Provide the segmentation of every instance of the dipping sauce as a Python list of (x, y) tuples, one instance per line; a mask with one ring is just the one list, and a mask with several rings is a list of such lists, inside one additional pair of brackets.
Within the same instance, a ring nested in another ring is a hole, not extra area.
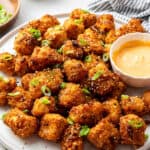
[(113, 55), (113, 59), (115, 63), (118, 67), (119, 68), (126, 73), (132, 75), (140, 77), (150, 77), (150, 42), (146, 41), (134, 40), (136, 41), (131, 41), (124, 44), (117, 50), (115, 51)]

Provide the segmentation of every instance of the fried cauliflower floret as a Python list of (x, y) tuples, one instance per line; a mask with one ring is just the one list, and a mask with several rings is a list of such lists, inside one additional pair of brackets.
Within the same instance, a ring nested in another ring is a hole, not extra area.
[(103, 36), (100, 34), (96, 32), (89, 28), (87, 29), (86, 29), (84, 33), (79, 35), (77, 39), (79, 44), (83, 49), (85, 53), (94, 53), (99, 55), (100, 54), (104, 52), (105, 52), (104, 46), (103, 43)]
[(71, 42), (71, 40), (67, 40), (63, 46), (61, 47), (63, 56), (71, 58), (80, 59), (82, 59), (83, 55), (83, 51), (81, 47), (80, 48), (76, 40), (72, 40)]
[(67, 80), (71, 82), (79, 82), (83, 80), (87, 76), (87, 72), (85, 67), (83, 63), (81, 62), (83, 61), (72, 59), (71, 60), (67, 60), (64, 62), (64, 66), (62, 67), (64, 67), (64, 71), (67, 77)]
[(112, 44), (117, 38), (115, 30), (111, 30), (108, 32), (107, 33), (105, 37), (105, 43), (110, 44)]
[(70, 17), (70, 18), (83, 20), (85, 28), (87, 28), (91, 26), (96, 23), (96, 15), (94, 14), (92, 14), (85, 10), (81, 9), (75, 9), (71, 12)]
[(50, 46), (53, 48), (59, 48), (64, 42), (65, 41), (67, 40), (67, 34), (64, 28), (65, 27), (63, 27), (59, 25), (49, 28), (48, 29), (45, 33), (44, 35), (44, 39), (49, 41), (50, 42)]
[(101, 150), (115, 150), (116, 145), (119, 143), (119, 132), (117, 128), (115, 128), (115, 126), (111, 123), (106, 120), (103, 120), (101, 121), (96, 125), (92, 128), (91, 128), (89, 133), (87, 137), (89, 142), (90, 142), (96, 147)]
[(145, 124), (144, 120), (136, 115), (132, 114), (127, 114), (129, 115), (122, 116), (120, 119), (120, 130), (121, 140), (122, 144), (129, 144), (137, 146), (142, 146), (144, 144), (145, 140), (145, 136), (144, 136), (145, 134), (144, 133), (146, 128), (146, 124)]
[(33, 102), (33, 100), (30, 92), (26, 91), (21, 87), (16, 87), (13, 91), (7, 94), (8, 102), (8, 104), (12, 107), (17, 107), (19, 109), (23, 110), (27, 109), (30, 110), (32, 106)]
[(41, 19), (30, 21), (32, 22), (29, 22), (28, 26), (30, 26), (37, 29), (41, 31), (42, 35), (43, 34), (47, 31), (47, 29), (56, 25), (59, 25), (59, 22), (56, 17), (52, 16), (48, 14), (45, 15), (40, 18)]
[(0, 92), (0, 106), (3, 106), (7, 104), (7, 92), (3, 91), (4, 92)]
[(79, 124), (75, 124), (70, 126), (65, 130), (61, 143), (61, 150), (83, 150), (83, 141), (82, 137), (79, 136), (80, 131), (81, 127)]
[(104, 119), (109, 119), (107, 120), (113, 123), (119, 123), (119, 121), (121, 114), (121, 109), (119, 103), (116, 99), (111, 99), (109, 100), (108, 100), (103, 103), (104, 111), (106, 114), (106, 118)]
[(81, 104), (77, 106), (72, 107), (69, 113), (69, 119), (70, 117), (73, 121), (74, 122), (81, 124), (83, 124), (84, 126), (84, 124), (88, 125), (92, 126), (90, 125), (95, 125), (98, 121), (102, 119), (102, 117), (103, 107), (101, 103), (97, 101), (90, 101), (90, 102), (83, 104)]
[(50, 113), (52, 114), (46, 114), (42, 117), (40, 126), (40, 130), (39, 130), (38, 134), (41, 138), (51, 141), (58, 142), (56, 141), (60, 140), (61, 137), (64, 131), (67, 127), (67, 123), (66, 119), (62, 116), (58, 114), (54, 114)]
[(37, 126), (37, 121), (36, 117), (30, 116), (24, 113), (20, 110), (16, 108), (11, 110), (5, 115), (4, 120), (5, 124), (7, 124), (15, 134), (22, 138), (26, 138), (30, 136), (36, 132)]
[(146, 90), (148, 91), (145, 91), (142, 97), (143, 103), (144, 101), (145, 110), (143, 110), (147, 113), (149, 113), (150, 111), (150, 90)]
[(70, 39), (77, 39), (77, 36), (82, 33), (84, 32), (84, 25), (82, 20), (80, 19), (68, 19), (64, 22), (64, 26), (63, 24), (65, 30), (67, 34), (67, 37)]
[(2, 71), (7, 74), (10, 75), (14, 75), (15, 74), (14, 69), (15, 56), (9, 53), (5, 52), (6, 53), (1, 53), (0, 56), (0, 71)]
[(81, 89), (79, 84), (69, 83), (65, 83), (65, 87), (62, 87), (64, 88), (60, 90), (58, 98), (59, 100), (59, 105), (60, 105), (66, 108), (72, 108), (74, 106), (78, 106), (76, 105), (82, 104), (86, 102), (86, 99), (84, 93), (82, 91), (82, 89)]
[(45, 96), (43, 97), (39, 98), (41, 99), (36, 99), (34, 102), (32, 110), (32, 113), (33, 115), (39, 117), (37, 116), (41, 116), (47, 113), (50, 113), (55, 111), (55, 99), (51, 96), (52, 97)]
[(29, 60), (29, 66), (30, 70), (35, 71), (41, 70), (50, 66), (54, 64), (61, 63), (63, 61), (63, 57), (58, 53), (57, 52), (57, 51), (46, 46), (42, 47), (36, 47), (33, 52)]
[[(36, 37), (35, 33), (33, 33), (38, 31), (35, 29), (29, 28), (25, 29), (27, 28), (20, 30), (17, 35), (14, 41), (14, 48), (16, 51), (18, 53), (22, 55), (28, 55), (32, 54), (34, 47), (39, 45), (38, 37)], [(39, 35), (37, 36), (40, 36), (40, 32)]]
[(136, 96), (130, 96), (130, 97), (126, 95), (122, 95), (121, 98), (121, 106), (124, 113), (125, 114), (133, 114), (142, 115), (144, 111), (144, 103), (142, 99)]

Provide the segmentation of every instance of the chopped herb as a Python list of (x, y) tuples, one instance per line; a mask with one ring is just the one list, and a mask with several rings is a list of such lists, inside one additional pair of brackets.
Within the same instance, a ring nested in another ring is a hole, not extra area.
[(122, 94), (121, 96), (121, 100), (124, 100), (129, 98), (129, 96), (127, 95)]
[(143, 122), (142, 121), (134, 120), (130, 120), (129, 119), (128, 124), (134, 128), (138, 128), (137, 129), (142, 127), (143, 126)]
[(103, 46), (104, 48), (105, 44), (101, 39), (100, 43), (102, 47)]
[(85, 13), (89, 13), (89, 11), (84, 9), (81, 10)]
[(147, 139), (148, 141), (149, 136), (150, 135), (146, 134), (144, 136), (146, 141)]
[(20, 95), (20, 92), (18, 91), (13, 93), (9, 93), (6, 95), (11, 96), (16, 96)]
[(28, 113), (29, 111), (30, 110), (26, 109), (22, 111), (25, 113)]
[(67, 119), (68, 124), (73, 125), (74, 124), (73, 120), (69, 117)]
[(62, 47), (58, 49), (57, 52), (61, 54), (63, 53), (63, 48)]
[(79, 134), (80, 137), (85, 136), (87, 136), (90, 130), (90, 129), (87, 125), (83, 125), (85, 126), (82, 126)]
[(42, 41), (41, 45), (44, 46), (50, 46), (50, 41), (48, 40), (42, 40)]
[(103, 61), (105, 62), (109, 61), (109, 54), (108, 53), (104, 53), (102, 57)]
[(60, 88), (64, 89), (66, 87), (66, 83), (64, 82), (62, 82), (60, 86)]
[(89, 90), (86, 88), (82, 88), (82, 90), (85, 94), (90, 95), (91, 94)]
[(34, 78), (30, 81), (30, 85), (35, 87), (35, 86), (39, 85), (39, 80), (35, 78)]
[(83, 23), (83, 20), (81, 19), (76, 19), (75, 18), (74, 23), (78, 25), (79, 24)]
[(82, 46), (86, 46), (88, 44), (86, 40), (82, 38), (79, 40), (79, 44)]
[(91, 55), (89, 55), (85, 57), (84, 61), (89, 63), (93, 60), (92, 59)]
[(1, 59), (8, 61), (13, 59), (13, 56), (9, 54), (3, 54), (1, 57)]
[(7, 114), (3, 114), (1, 117), (1, 120), (4, 120)]
[(45, 85), (44, 84), (41, 88), (42, 93), (46, 96), (51, 96), (51, 90)]
[(42, 97), (44, 98), (41, 98), (42, 103), (46, 105), (50, 104), (50, 100), (48, 98)]
[(92, 80), (96, 80), (105, 72), (102, 70), (98, 71), (97, 71), (92, 78)]
[(33, 37), (37, 39), (41, 37), (41, 33), (40, 30), (32, 28), (28, 31), (32, 34)]

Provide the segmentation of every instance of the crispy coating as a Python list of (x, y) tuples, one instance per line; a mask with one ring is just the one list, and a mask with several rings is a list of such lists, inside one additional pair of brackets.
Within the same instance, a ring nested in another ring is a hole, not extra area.
[(87, 137), (90, 142), (96, 147), (100, 150), (115, 150), (116, 144), (118, 144), (119, 138), (119, 132), (117, 128), (115, 128), (113, 124), (108, 121), (104, 119), (104, 120), (101, 121), (92, 128), (91, 128), (89, 133)]
[[(36, 99), (34, 102), (34, 103), (31, 113), (32, 111), (33, 116), (37, 116), (38, 117), (43, 115), (47, 113), (50, 113), (55, 112), (56, 108), (55, 107), (55, 99), (51, 96), (52, 97), (45, 96), (43, 97), (39, 98), (41, 99)], [(47, 100), (46, 104), (45, 102), (44, 104), (44, 100)]]
[(109, 119), (107, 120), (113, 123), (119, 123), (119, 121), (121, 114), (121, 108), (119, 102), (115, 99), (110, 99), (104, 102), (103, 103), (104, 113), (105, 111), (106, 115), (105, 119)]
[(132, 114), (143, 115), (144, 109), (144, 103), (142, 99), (136, 96), (131, 96), (127, 98), (123, 98), (121, 101), (121, 107), (125, 115), (126, 114)]
[(142, 146), (144, 144), (145, 140), (145, 136), (144, 136), (145, 134), (144, 133), (146, 128), (146, 124), (145, 124), (144, 120), (136, 115), (132, 114), (127, 114), (129, 115), (122, 116), (120, 119), (120, 130), (121, 140), (122, 144), (131, 144), (137, 146)]
[(16, 108), (11, 110), (6, 114), (5, 118), (4, 116), (4, 120), (5, 124), (7, 124), (15, 134), (22, 138), (26, 138), (30, 136), (36, 132), (37, 128), (37, 119), (35, 117), (31, 116), (28, 115), (24, 113), (20, 110)]
[(19, 109), (23, 110), (28, 109), (29, 111), (32, 107), (33, 103), (33, 99), (30, 92), (29, 91), (25, 91), (22, 87), (16, 87), (12, 92), (7, 94), (8, 102), (8, 104), (12, 107), (17, 107)]
[(75, 19), (79, 19), (83, 20), (85, 28), (87, 28), (91, 26), (96, 23), (96, 15), (94, 14), (92, 14), (85, 10), (81, 9), (75, 9), (71, 12), (70, 17), (71, 18)]
[(49, 28), (48, 29), (45, 33), (44, 35), (44, 39), (49, 41), (50, 42), (50, 46), (53, 48), (59, 48), (64, 42), (65, 41), (67, 40), (67, 34), (64, 28), (65, 27), (63, 27), (59, 25)]
[(35, 71), (41, 70), (50, 66), (54, 64), (60, 63), (63, 62), (63, 57), (58, 53), (57, 52), (57, 51), (46, 46), (42, 47), (35, 47), (35, 48), (29, 60), (29, 66), (30, 70)]
[(18, 53), (22, 55), (28, 55), (32, 54), (34, 47), (39, 45), (40, 44), (38, 40), (30, 33), (31, 28), (24, 28), (26, 29), (22, 29), (20, 30), (15, 38), (14, 43), (14, 48), (16, 51)]
[(82, 137), (79, 136), (80, 131), (81, 127), (79, 124), (75, 124), (70, 126), (65, 130), (62, 140), (61, 145), (61, 150), (83, 150), (83, 141)]
[(59, 98), (59, 105), (60, 105), (66, 108), (72, 108), (74, 106), (78, 106), (76, 105), (82, 104), (86, 102), (86, 98), (80, 87), (80, 85), (72, 83), (66, 83), (66, 84), (64, 88), (60, 90), (58, 100)]
[(105, 43), (110, 44), (114, 42), (117, 38), (115, 30), (112, 30), (108, 31), (105, 37)]
[(5, 106), (7, 103), (7, 92), (3, 91), (4, 92), (0, 92), (0, 106)]
[(82, 20), (80, 19), (70, 19), (72, 18), (68, 19), (64, 22), (64, 26), (63, 24), (65, 30), (67, 34), (67, 37), (70, 39), (77, 39), (77, 36), (82, 33), (84, 32), (84, 25)]
[(83, 55), (83, 49), (80, 47), (79, 46), (76, 40), (72, 40), (71, 42), (71, 40), (67, 40), (63, 46), (62, 47), (62, 52), (64, 57), (66, 57), (78, 59), (82, 59)]
[(41, 122), (41, 124), (40, 129), (38, 133), (41, 138), (51, 141), (58, 142), (56, 141), (60, 140), (61, 137), (64, 131), (67, 127), (67, 123), (66, 119), (62, 116), (58, 114), (54, 114), (50, 113), (52, 114), (46, 114), (42, 117)]
[(77, 106), (72, 107), (69, 113), (69, 117), (75, 122), (81, 124), (91, 125), (95, 125), (98, 121), (102, 119), (103, 106), (102, 105), (100, 102), (96, 101), (92, 100), (94, 101), (87, 102), (89, 103), (81, 104)]
[(150, 90), (146, 90), (148, 91), (145, 91), (142, 97), (142, 99), (144, 103), (145, 108), (144, 109), (145, 112), (148, 113), (150, 112)]

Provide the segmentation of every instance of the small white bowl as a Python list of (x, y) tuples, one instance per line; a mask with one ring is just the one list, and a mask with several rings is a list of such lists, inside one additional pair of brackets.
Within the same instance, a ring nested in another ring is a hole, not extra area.
[(119, 49), (121, 46), (127, 42), (136, 40), (149, 41), (150, 43), (150, 33), (143, 33), (138, 32), (134, 33), (130, 33), (122, 36), (117, 39), (112, 45), (110, 49), (110, 61), (114, 72), (118, 74), (124, 82), (130, 86), (135, 87), (150, 87), (150, 74), (149, 77), (142, 77), (131, 75), (125, 72), (118, 67), (115, 63), (113, 59), (113, 55), (115, 51)]

